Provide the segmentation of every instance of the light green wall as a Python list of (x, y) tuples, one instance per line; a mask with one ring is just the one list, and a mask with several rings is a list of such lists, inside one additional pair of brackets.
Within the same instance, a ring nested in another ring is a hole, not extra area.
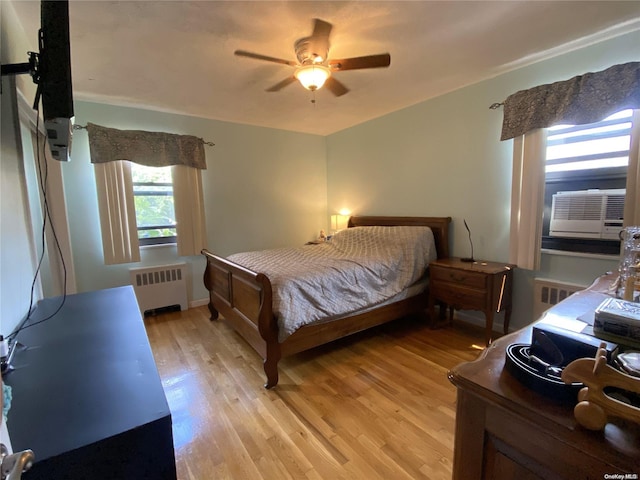
[[(202, 174), (209, 249), (223, 256), (240, 251), (302, 244), (316, 237), (320, 228), (327, 228), (325, 142), (324, 137), (138, 109), (75, 101), (75, 124), (84, 125), (88, 122), (119, 129), (134, 129), (194, 135), (215, 143), (214, 147), (205, 147), (208, 167)], [(202, 256), (178, 258), (175, 246), (142, 248), (141, 263), (105, 266), (103, 262), (94, 171), (90, 161), (87, 131), (81, 130), (74, 132), (71, 161), (63, 166), (64, 185), (68, 204), (71, 238), (79, 292), (125, 284), (129, 282), (128, 268), (185, 261), (190, 264), (189, 300), (208, 298), (202, 280), (205, 262)]]
[[(0, 44), (2, 59), (2, 64), (23, 63), (28, 61), (28, 52), (36, 50), (38, 45), (38, 31), (26, 32), (18, 19), (11, 1), (3, 0), (0, 3)], [(24, 75), (14, 76), (17, 87), (24, 95), (31, 102), (35, 96), (36, 86), (33, 82), (30, 75)]]
[[(7, 336), (26, 315), (29, 308), (31, 287), (37, 263), (28, 197), (28, 192), (23, 161), (15, 83), (26, 85), (25, 79), (31, 82), (30, 76), (12, 77), (4, 76), (2, 80), (0, 99), (0, 285), (0, 333)], [(28, 49), (25, 36), (11, 4), (1, 1), (0, 6), (0, 63), (5, 64), (26, 62)], [(40, 289), (36, 283), (35, 302), (39, 299)], [(28, 86), (29, 92), (36, 91)]]
[[(0, 330), (1, 335), (8, 335), (26, 315), (29, 309), (31, 287), (37, 262), (33, 240), (33, 233), (30, 217), (27, 186), (25, 180), (25, 172), (22, 159), (22, 151), (18, 129), (18, 114), (14, 83), (9, 77), (2, 77), (2, 94), (0, 98), (1, 121), (0, 144)], [(40, 291), (36, 283), (36, 302)]]
[[(461, 219), (466, 218), (473, 231), (476, 257), (507, 261), (511, 165), (511, 142), (498, 142), (502, 114), (487, 107), (518, 90), (635, 59), (640, 57), (640, 32), (627, 35), (514, 71), (365, 123), (327, 137), (314, 136), (156, 112), (75, 101), (76, 123), (85, 125), (89, 121), (111, 127), (156, 130), (197, 135), (217, 144), (207, 148), (209, 167), (203, 176), (209, 249), (224, 255), (243, 250), (300, 244), (317, 235), (319, 228), (327, 228), (327, 215), (347, 207), (357, 214), (452, 215), (453, 254), (468, 255), (468, 243)], [(93, 171), (90, 165), (86, 132), (77, 130), (74, 136), (71, 162), (62, 166), (70, 222), (71, 238), (79, 292), (128, 283), (128, 268), (141, 265), (103, 266)], [(542, 276), (578, 283), (588, 283), (597, 275), (618, 265), (616, 260), (581, 259), (544, 255), (540, 272), (516, 271), (516, 311), (511, 325), (520, 326), (530, 321), (533, 276)], [(23, 62), (35, 43), (20, 27), (10, 2), (0, 2), (2, 63)], [(206, 298), (201, 278), (203, 259), (197, 256), (179, 260), (173, 247), (144, 249), (142, 265), (152, 265), (185, 260), (191, 265), (190, 300)], [(2, 155), (3, 199), (8, 183), (17, 188), (25, 183), (17, 140), (11, 140), (18, 150), (6, 153), (10, 145), (3, 133)], [(29, 256), (28, 239), (7, 229), (3, 220), (0, 242), (16, 258)], [(3, 313), (9, 309), (24, 314), (24, 306), (3, 288)], [(27, 76), (17, 78), (18, 87), (30, 102), (35, 87)], [(10, 274), (30, 278), (33, 270), (24, 262)], [(15, 212), (28, 216), (28, 206), (21, 199)], [(12, 131), (3, 110), (3, 132)], [(9, 279), (3, 260), (2, 283), (7, 286)], [(10, 331), (3, 314), (2, 332)], [(15, 220), (28, 226), (29, 217)], [(11, 213), (3, 203), (3, 215)], [(16, 172), (15, 182), (8, 182)]]
[[(512, 141), (499, 141), (503, 112), (488, 109), (493, 102), (500, 102), (516, 91), (538, 85), (566, 79), (585, 72), (602, 70), (614, 64), (640, 60), (640, 31), (620, 37), (507, 73), (331, 135), (327, 139), (328, 208), (330, 213), (342, 208), (348, 208), (358, 214), (453, 216), (452, 235), (453, 256), (469, 256), (468, 238), (462, 222), (466, 219), (472, 231), (476, 258), (503, 261), (508, 261), (512, 159)], [(544, 277), (587, 285), (597, 276), (617, 266), (617, 259), (605, 260), (543, 255), (542, 269), (537, 272), (517, 270), (514, 292), (516, 303), (511, 325), (517, 327), (530, 323), (534, 277)]]

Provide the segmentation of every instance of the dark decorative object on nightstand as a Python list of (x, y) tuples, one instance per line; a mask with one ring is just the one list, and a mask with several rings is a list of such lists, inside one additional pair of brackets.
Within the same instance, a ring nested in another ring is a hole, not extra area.
[(473, 262), (475, 261), (474, 256), (474, 252), (470, 229), (466, 221), (466, 219), (463, 219), (465, 227), (468, 232), (470, 245), (471, 249), (471, 256), (469, 257), (462, 258), (461, 261), (466, 262)]

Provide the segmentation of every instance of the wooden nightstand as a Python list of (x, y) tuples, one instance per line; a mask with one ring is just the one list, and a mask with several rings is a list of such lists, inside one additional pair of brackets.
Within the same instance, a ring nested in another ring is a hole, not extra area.
[[(463, 262), (458, 258), (447, 258), (434, 261), (430, 264), (429, 307), (432, 320), (436, 319), (434, 310), (435, 302), (443, 302), (453, 309), (470, 310), (478, 310), (484, 312), (486, 319), (486, 342), (488, 346), (491, 342), (494, 314), (504, 311), (504, 333), (507, 334), (512, 307), (512, 296), (513, 270), (516, 266), (503, 263), (478, 261), (474, 262)], [(454, 312), (451, 311), (450, 321)]]

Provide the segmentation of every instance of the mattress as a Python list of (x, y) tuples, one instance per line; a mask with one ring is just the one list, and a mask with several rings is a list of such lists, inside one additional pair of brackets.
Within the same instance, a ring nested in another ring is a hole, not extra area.
[(283, 341), (301, 326), (369, 309), (414, 294), (409, 288), (423, 280), (429, 263), (437, 257), (433, 233), (429, 227), (415, 226), (371, 226), (350, 228), (336, 233), (329, 241), (311, 245), (240, 253), (229, 256), (228, 259), (253, 271), (267, 275), (271, 281), (273, 298), (273, 311), (279, 325), (279, 342)]

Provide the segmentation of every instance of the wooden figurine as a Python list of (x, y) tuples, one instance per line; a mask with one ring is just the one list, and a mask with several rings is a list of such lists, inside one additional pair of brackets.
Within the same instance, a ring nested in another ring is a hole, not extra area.
[(582, 382), (586, 385), (578, 394), (578, 402), (574, 409), (574, 414), (577, 422), (584, 427), (591, 430), (601, 430), (606, 426), (608, 414), (617, 416), (640, 423), (640, 408), (616, 399), (605, 393), (604, 388), (612, 387), (640, 394), (640, 379), (624, 373), (608, 365), (603, 343), (596, 354), (595, 358), (584, 358), (575, 360), (565, 367), (562, 373), (562, 380), (566, 383)]

